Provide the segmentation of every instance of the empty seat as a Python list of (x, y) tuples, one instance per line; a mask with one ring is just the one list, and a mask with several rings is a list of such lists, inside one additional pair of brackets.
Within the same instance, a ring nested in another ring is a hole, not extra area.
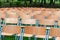
[(54, 25), (55, 20), (51, 19), (43, 19), (45, 20), (40, 20), (40, 24), (45, 25)]
[[(24, 28), (24, 32), (23, 35), (24, 37), (28, 37), (28, 40), (30, 40), (30, 39), (34, 34), (33, 33), (33, 29), (32, 28), (34, 27), (28, 26)], [(20, 31), (17, 35), (17, 36), (21, 36)]]
[[(46, 36), (46, 28), (44, 27), (37, 27), (33, 28), (35, 29), (35, 34), (36, 36), (34, 37), (41, 38), (45, 38)], [(50, 36), (49, 34), (49, 38), (53, 38)], [(48, 33), (47, 34), (48, 36)]]
[(54, 31), (50, 34), (52, 34), (52, 36), (57, 37), (54, 39), (59, 40), (60, 36), (60, 28), (51, 28), (51, 31)]
[(36, 19), (25, 19), (27, 20), (22, 20), (22, 24), (35, 24), (36, 23)]
[(5, 23), (16, 23), (14, 24), (18, 23), (18, 19), (16, 18), (5, 18)]

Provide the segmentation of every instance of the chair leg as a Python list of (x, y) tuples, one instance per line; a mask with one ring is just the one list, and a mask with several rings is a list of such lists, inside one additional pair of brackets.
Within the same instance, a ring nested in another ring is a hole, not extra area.
[(37, 39), (34, 35), (34, 40), (38, 40)]
[(20, 36), (19, 40), (23, 40), (23, 38), (24, 37)]
[(56, 37), (53, 37), (53, 40), (56, 40)]
[(15, 33), (15, 40), (17, 40), (17, 35)]
[(21, 32), (20, 35), (21, 33), (19, 40), (23, 40), (24, 30), (24, 28), (21, 28)]
[(19, 36), (18, 37), (17, 35), (16, 40), (19, 40)]
[(37, 40), (36, 36), (34, 39), (35, 40)]
[(2, 40), (5, 40), (5, 36), (2, 35)]
[(31, 37), (28, 37), (28, 40), (31, 40)]
[(45, 38), (42, 39), (45, 40)]

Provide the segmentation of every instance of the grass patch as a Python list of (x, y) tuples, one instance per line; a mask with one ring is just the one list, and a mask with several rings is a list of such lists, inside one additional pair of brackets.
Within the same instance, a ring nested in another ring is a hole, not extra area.
[[(6, 36), (5, 35), (4, 40), (15, 40), (14, 36)], [(28, 37), (24, 37), (24, 39), (22, 40), (28, 40)], [(43, 40), (43, 38), (37, 38), (37, 40)], [(31, 40), (34, 40), (33, 36), (32, 38), (31, 36)], [(48, 40), (52, 40), (54, 39), (50, 39)]]

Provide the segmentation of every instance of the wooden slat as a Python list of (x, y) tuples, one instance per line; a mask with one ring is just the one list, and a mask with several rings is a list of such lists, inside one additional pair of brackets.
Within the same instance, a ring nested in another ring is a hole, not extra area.
[(33, 34), (33, 27), (31, 26), (27, 26), (26, 28), (25, 26), (25, 30), (24, 33), (27, 34)]
[[(33, 35), (33, 29), (31, 28), (34, 28), (30, 26), (26, 26), (24, 29), (24, 35), (22, 36), (28, 37), (32, 37)], [(20, 32), (16, 35), (19, 36), (20, 36)]]
[(51, 28), (51, 31), (54, 31), (52, 32), (51, 33), (52, 36), (60, 37), (60, 28)]
[(2, 29), (2, 33), (7, 35), (8, 34), (18, 34), (20, 31), (20, 27), (18, 26), (3, 26)]

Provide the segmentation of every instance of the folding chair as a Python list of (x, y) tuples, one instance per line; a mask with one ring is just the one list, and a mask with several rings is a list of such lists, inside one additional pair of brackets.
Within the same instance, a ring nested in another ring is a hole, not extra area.
[[(13, 26), (7, 25), (9, 26), (3, 26), (2, 28), (2, 32), (3, 40), (4, 40), (4, 36), (13, 36), (14, 34), (14, 37), (16, 33), (19, 33), (20, 27), (18, 26)], [(16, 38), (14, 39), (16, 40)]]
[(49, 36), (49, 32), (50, 34), (49, 29), (51, 28), (40, 27), (36, 27), (34, 28), (36, 35), (35, 33), (36, 37), (35, 35), (36, 39), (34, 40), (37, 40), (37, 38), (43, 38), (43, 40), (48, 40), (48, 38), (52, 38), (53, 37)]
[(59, 40), (60, 38), (60, 28), (51, 28), (51, 30), (52, 32), (53, 30), (52, 35), (54, 38), (53, 40)]
[[(17, 27), (19, 23), (19, 21), (17, 13), (14, 11), (10, 11), (6, 12), (6, 18), (4, 19), (5, 23), (5, 25), (8, 25), (7, 31), (9, 28), (9, 26), (14, 27), (14, 26)], [(15, 32), (14, 34), (12, 33), (13, 34), (8, 33), (9, 31), (6, 33), (2, 33), (3, 37), (5, 35), (12, 35), (16, 34)]]
[[(36, 20), (34, 19), (27, 19), (23, 21), (22, 24), (30, 24), (31, 27), (33, 23), (34, 25), (36, 22)], [(29, 34), (24, 34), (24, 26), (20, 26), (22, 27), (21, 31), (22, 30), (20, 34), (20, 36), (21, 36), (19, 40), (24, 40), (23, 39), (23, 36), (28, 36), (29, 38), (32, 37), (32, 34), (30, 37)], [(22, 39), (21, 38), (22, 36)], [(31, 39), (29, 39), (29, 40), (30, 40)]]
[[(31, 38), (33, 35), (33, 28), (32, 30), (33, 26), (26, 26), (24, 29), (24, 33), (22, 33), (24, 37), (28, 37), (28, 40), (31, 40)], [(22, 36), (21, 35), (21, 33), (17, 34), (17, 36)], [(20, 39), (18, 40), (22, 40), (24, 39)], [(21, 38), (22, 37), (20, 37), (20, 38)]]
[(20, 18), (16, 11), (9, 11), (7, 12), (6, 13), (5, 24), (10, 23), (12, 23), (13, 25), (13, 23), (18, 25), (19, 23)]

